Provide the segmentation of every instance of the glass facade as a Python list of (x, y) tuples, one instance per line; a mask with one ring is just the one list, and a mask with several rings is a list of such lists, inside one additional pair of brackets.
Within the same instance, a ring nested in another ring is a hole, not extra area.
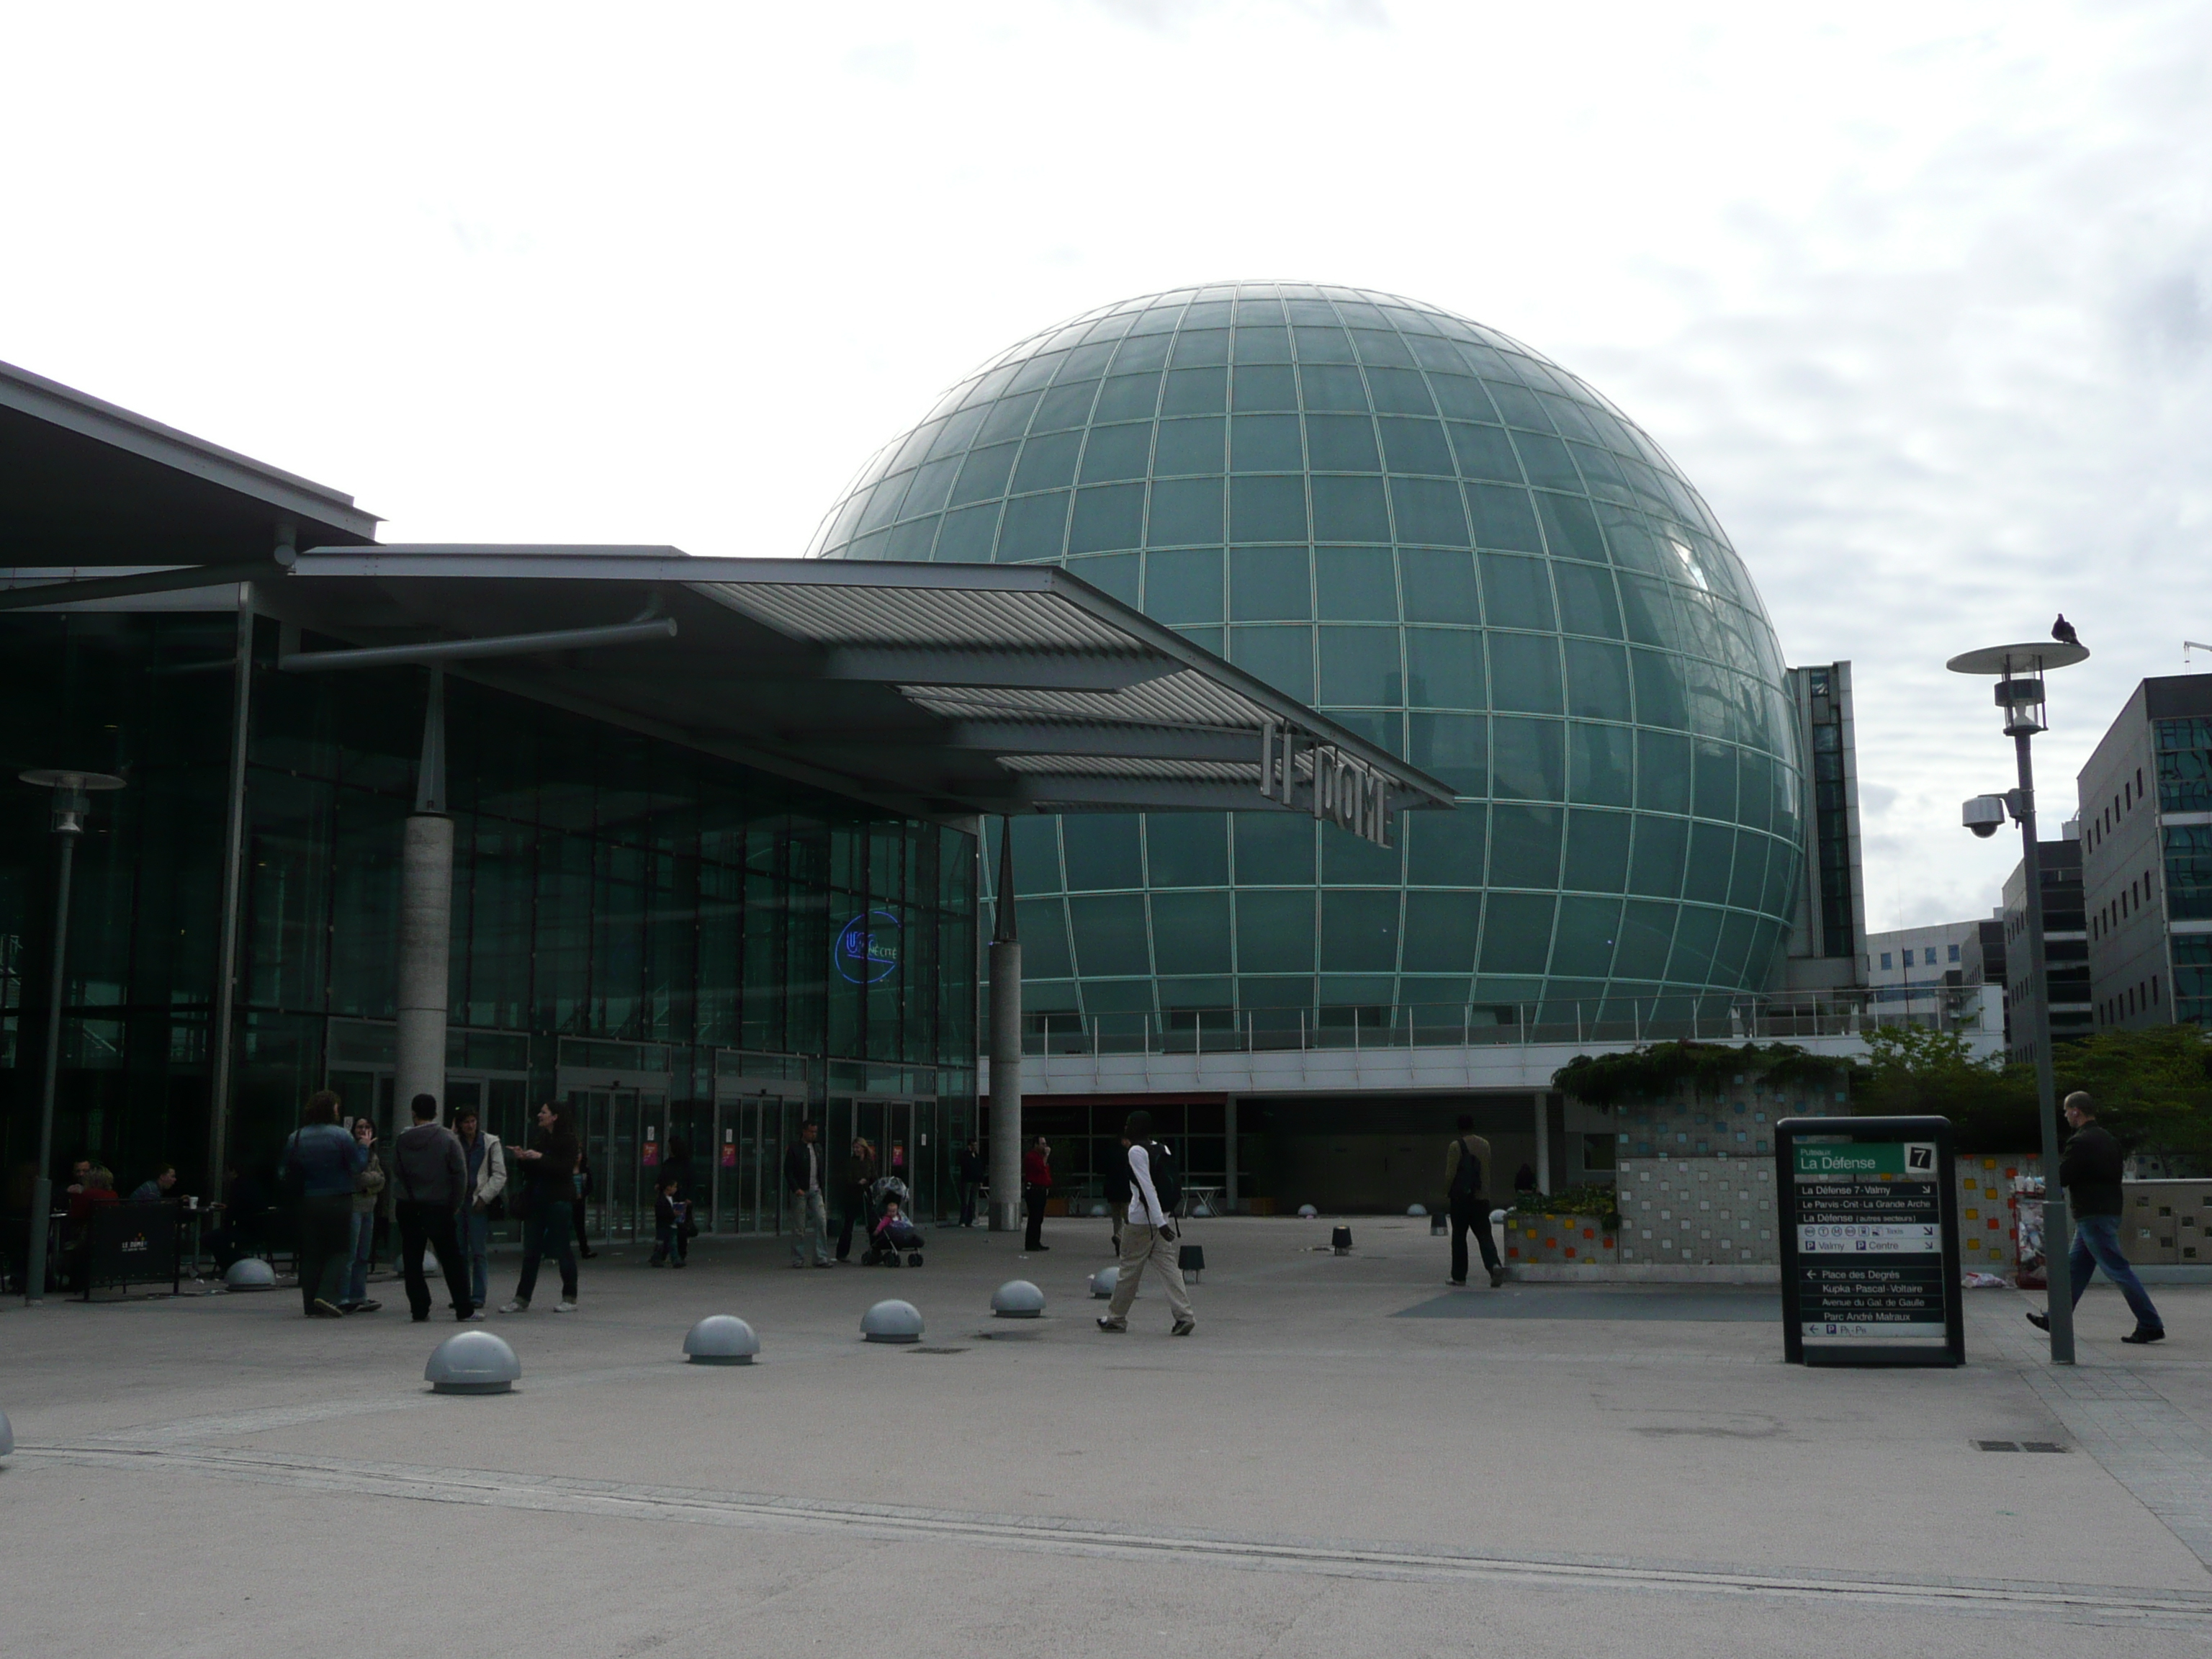
[[(526, 1107), (588, 1073), (622, 1077), (631, 1117), (607, 1120), (614, 1185), (688, 1135), (705, 1177), (709, 1137), (722, 1152), (717, 1098), (785, 1099), (896, 1129), (903, 1146), (944, 1121), (927, 1155), (974, 1122), (975, 840), (513, 696), (448, 679), (449, 807), (456, 825), (449, 1098), (476, 1088), (496, 1132), (520, 1133)], [(15, 617), (0, 621), (0, 721), (17, 763), (128, 769), (129, 787), (100, 798), (76, 866), (56, 1155), (101, 1158), (132, 1185), (158, 1160), (175, 1161), (198, 1190), (205, 1158), (236, 621), (224, 615)], [(412, 808), (426, 682), (419, 668), (309, 676), (257, 672), (247, 769), (231, 1146), (241, 1169), (272, 1159), (307, 1091), (329, 1085), (388, 1119), (402, 823)], [(54, 860), (41, 802), (20, 787), (14, 811), (0, 815), (0, 1099), (8, 1168), (20, 1176), (34, 1153)], [(274, 660), (277, 625), (261, 621), (256, 643), (264, 672)]]
[(1331, 826), (1265, 814), (1071, 816), (1015, 823), (1027, 1007), (1033, 1017), (1200, 1021), (1232, 1009), (1360, 1024), (1413, 1006), (1543, 1010), (1543, 1019), (1662, 1014), (1766, 984), (1784, 941), (1800, 871), (1802, 765), (1774, 635), (1747, 574), (1705, 502), (1648, 436), (1585, 384), (1510, 338), (1436, 308), (1367, 290), (1267, 283), (1178, 290), (1103, 308), (1023, 342), (951, 390), (916, 428), (879, 451), (826, 520), (815, 551), (837, 558), (1057, 562), (1455, 787), (1457, 811), (1405, 814), (1397, 847), (1379, 850)]

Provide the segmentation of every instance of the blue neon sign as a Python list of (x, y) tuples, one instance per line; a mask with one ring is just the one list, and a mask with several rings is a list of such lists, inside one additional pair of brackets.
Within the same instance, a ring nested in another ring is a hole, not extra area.
[(852, 918), (839, 931), (833, 951), (839, 974), (849, 982), (863, 985), (880, 984), (896, 972), (899, 964), (900, 921), (892, 912), (873, 908)]

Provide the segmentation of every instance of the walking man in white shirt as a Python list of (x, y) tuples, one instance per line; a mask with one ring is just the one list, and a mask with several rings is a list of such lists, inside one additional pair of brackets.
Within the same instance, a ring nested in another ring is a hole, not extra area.
[(1148, 1264), (1158, 1270), (1165, 1287), (1174, 1319), (1171, 1334), (1186, 1337), (1195, 1329), (1194, 1313), (1177, 1259), (1176, 1231), (1156, 1188), (1152, 1173), (1152, 1120), (1148, 1112), (1139, 1110), (1129, 1115), (1123, 1135), (1130, 1175), (1131, 1194), (1121, 1239), (1120, 1270), (1107, 1315), (1096, 1321), (1101, 1332), (1126, 1333), (1128, 1312), (1138, 1293), (1140, 1279)]

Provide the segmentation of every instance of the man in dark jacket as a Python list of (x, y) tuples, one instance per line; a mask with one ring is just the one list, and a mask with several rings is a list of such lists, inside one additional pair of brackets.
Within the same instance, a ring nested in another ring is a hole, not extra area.
[(1456, 1121), (1457, 1136), (1446, 1148), (1445, 1188), (1451, 1238), (1450, 1285), (1464, 1287), (1468, 1272), (1468, 1234), (1473, 1231), (1492, 1288), (1503, 1285), (1504, 1273), (1492, 1231), (1486, 1180), (1492, 1153), (1487, 1139), (1474, 1133), (1474, 1120), (1471, 1115), (1461, 1115)]
[(321, 1090), (309, 1097), (302, 1126), (287, 1141), (280, 1165), (281, 1176), (298, 1200), (297, 1273), (305, 1314), (311, 1317), (342, 1318), (343, 1277), (349, 1255), (355, 1177), (366, 1164), (369, 1151), (337, 1124), (339, 1098), (334, 1092)]
[(457, 1237), (456, 1217), (470, 1192), (467, 1158), (457, 1136), (436, 1121), (437, 1100), (426, 1091), (412, 1097), (413, 1125), (396, 1138), (392, 1184), (396, 1197), (395, 1218), (401, 1234), (404, 1283), (414, 1321), (427, 1322), (433, 1301), (424, 1273), (423, 1253), (426, 1244), (434, 1250), (443, 1271), (457, 1320), (468, 1321), (473, 1310), (467, 1266)]
[(977, 1142), (970, 1139), (958, 1154), (957, 1169), (961, 1195), (961, 1227), (972, 1228), (975, 1222), (979, 1194), (988, 1178), (987, 1167)]
[[(2121, 1340), (2130, 1344), (2149, 1344), (2164, 1339), (2163, 1321), (2120, 1247), (2118, 1231), (2123, 1207), (2123, 1151), (2115, 1139), (2097, 1124), (2095, 1102), (2086, 1091), (2069, 1093), (2063, 1104), (2064, 1115), (2075, 1132), (2066, 1146), (2061, 1165), (2061, 1183), (2070, 1196), (2075, 1233), (2069, 1261), (2073, 1302), (2077, 1305), (2095, 1268), (2100, 1265), (2123, 1293), (2136, 1321), (2136, 1328)], [(2048, 1315), (2030, 1311), (2026, 1317), (2039, 1329), (2049, 1329)]]
[(1048, 1142), (1042, 1135), (1035, 1139), (1023, 1159), (1024, 1197), (1027, 1219), (1024, 1249), (1030, 1252), (1048, 1251), (1050, 1247), (1042, 1243), (1041, 1231), (1053, 1183)]

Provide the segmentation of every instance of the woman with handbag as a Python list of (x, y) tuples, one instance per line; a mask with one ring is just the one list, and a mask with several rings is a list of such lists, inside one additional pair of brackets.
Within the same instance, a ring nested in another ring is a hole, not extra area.
[(580, 1145), (561, 1108), (549, 1103), (540, 1106), (528, 1144), (514, 1154), (525, 1174), (524, 1262), (515, 1296), (501, 1309), (506, 1314), (528, 1311), (543, 1256), (552, 1253), (562, 1277), (562, 1297), (556, 1311), (575, 1311), (577, 1304), (578, 1272), (573, 1235)]

